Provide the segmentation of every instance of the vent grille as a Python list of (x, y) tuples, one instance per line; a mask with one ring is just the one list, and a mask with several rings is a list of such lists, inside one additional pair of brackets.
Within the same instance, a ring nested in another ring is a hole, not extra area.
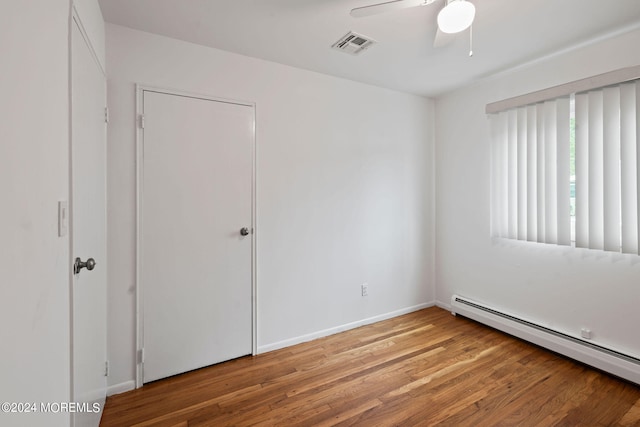
[(358, 54), (365, 50), (376, 42), (372, 39), (367, 37), (353, 32), (349, 32), (332, 45), (332, 48), (338, 50), (354, 55)]

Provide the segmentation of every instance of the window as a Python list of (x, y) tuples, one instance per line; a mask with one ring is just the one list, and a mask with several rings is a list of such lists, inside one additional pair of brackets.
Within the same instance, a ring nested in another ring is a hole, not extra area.
[(638, 254), (639, 206), (638, 190), (640, 186), (638, 138), (640, 134), (640, 79), (556, 97), (494, 112), (490, 116), (492, 147), (492, 203), (491, 208), (492, 234), (497, 237), (570, 246), (574, 242), (577, 247)]

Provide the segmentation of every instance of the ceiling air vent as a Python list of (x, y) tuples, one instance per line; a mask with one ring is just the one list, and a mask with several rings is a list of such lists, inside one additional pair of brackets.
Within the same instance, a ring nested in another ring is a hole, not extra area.
[(375, 43), (375, 41), (367, 37), (353, 32), (349, 32), (332, 45), (332, 48), (338, 50), (354, 55), (358, 54), (365, 50), (373, 44)]

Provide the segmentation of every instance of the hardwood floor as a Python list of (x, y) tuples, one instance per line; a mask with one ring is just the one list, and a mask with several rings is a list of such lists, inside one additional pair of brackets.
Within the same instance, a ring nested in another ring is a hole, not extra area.
[(101, 426), (295, 426), (321, 426), (344, 425), (379, 426), (445, 425), (456, 426), (640, 426), (640, 387), (613, 377), (461, 317), (434, 307), (310, 342), (253, 357), (246, 357), (152, 383), (140, 389), (107, 398)]

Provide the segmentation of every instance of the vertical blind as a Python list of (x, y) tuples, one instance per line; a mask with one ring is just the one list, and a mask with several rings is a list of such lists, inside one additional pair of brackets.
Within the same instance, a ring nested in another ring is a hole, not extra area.
[[(498, 237), (570, 246), (574, 234), (576, 247), (637, 254), (640, 225), (638, 190), (640, 186), (638, 137), (640, 133), (640, 80), (629, 82), (498, 112), (489, 116), (492, 145), (492, 199), (491, 203), (492, 235)], [(575, 178), (570, 175), (572, 158), (570, 148), (572, 126), (575, 126)], [(573, 222), (570, 209), (572, 199), (571, 184), (575, 180), (575, 217)]]

